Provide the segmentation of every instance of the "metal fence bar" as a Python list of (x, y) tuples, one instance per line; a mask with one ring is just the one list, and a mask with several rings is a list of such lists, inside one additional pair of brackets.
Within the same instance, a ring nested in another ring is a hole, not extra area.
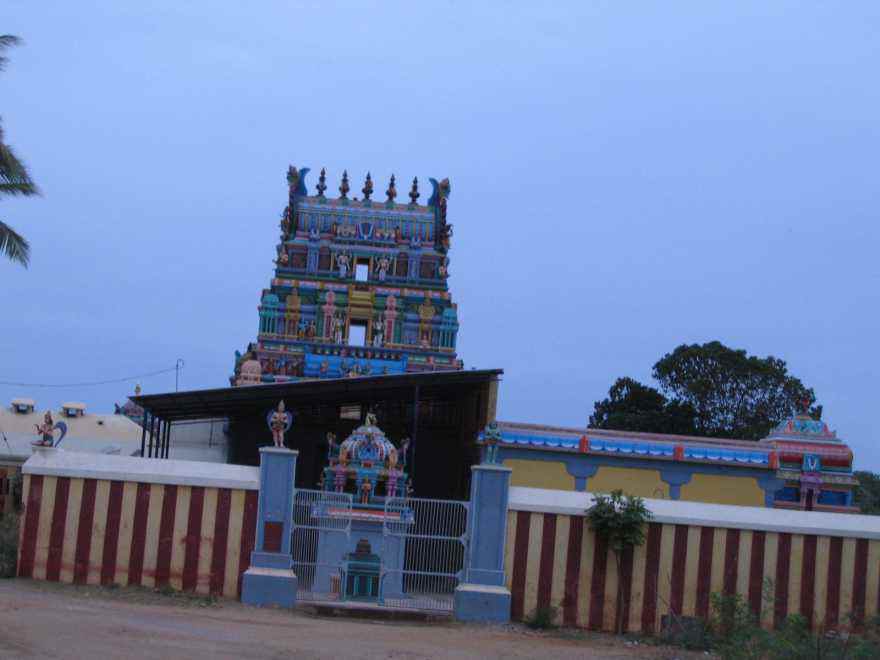
[(380, 580), (380, 604), (387, 607), (439, 611), (453, 610), (454, 591), (466, 573), (466, 562), (468, 502), (422, 498), (389, 498), (386, 502), (383, 529), (385, 542)]
[(333, 548), (347, 548), (349, 544), (352, 515), (352, 494), (302, 489), (297, 489), (294, 494), (294, 523), (292, 537), (293, 568), (298, 578), (298, 599), (305, 602), (337, 601), (342, 598), (346, 576), (342, 553), (329, 551)]

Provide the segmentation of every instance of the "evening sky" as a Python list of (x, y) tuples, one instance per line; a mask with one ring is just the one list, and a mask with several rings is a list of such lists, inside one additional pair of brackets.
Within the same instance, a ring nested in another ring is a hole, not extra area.
[[(224, 386), (233, 367), (233, 352), (256, 338), (258, 297), (271, 278), (288, 164), (311, 167), (310, 189), (323, 165), (333, 192), (345, 167), (358, 194), (368, 169), (381, 193), (393, 171), (402, 195), (414, 175), (426, 185), (428, 177), (451, 178), (450, 219), (454, 226), (449, 281), (462, 321), (458, 347), (467, 367), (503, 367), (499, 417), (514, 421), (581, 426), (618, 375), (649, 381), (652, 363), (679, 344), (715, 340), (760, 355), (780, 356), (816, 393), (830, 425), (854, 447), (858, 467), (880, 469), (876, 424), (880, 273), (877, 198), (880, 145), (880, 5), (876, 2), (399, 2), (43, 2), (3, 0), (0, 30), (26, 39), (0, 78), (0, 107), (7, 140), (27, 162), (44, 196), (0, 203), (2, 218), (31, 239), (33, 255), (29, 270), (0, 261), (2, 381), (69, 383), (117, 378), (167, 368), (183, 357), (182, 389)], [(131, 392), (134, 383), (53, 389), (0, 385), (0, 399), (32, 395), (40, 408), (73, 399), (105, 412)], [(146, 393), (174, 389), (172, 373), (142, 380)]]

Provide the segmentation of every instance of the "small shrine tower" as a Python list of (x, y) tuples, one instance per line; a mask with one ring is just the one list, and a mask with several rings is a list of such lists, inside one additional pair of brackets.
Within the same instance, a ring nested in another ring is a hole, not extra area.
[(418, 178), (412, 180), (407, 203), (398, 203), (395, 176), (390, 177), (384, 201), (373, 200), (373, 180), (368, 172), (361, 191), (362, 198), (351, 196), (348, 172), (343, 172), (338, 197), (328, 198), (325, 169), (320, 172), (315, 195), (309, 196), (305, 183), (309, 168), (289, 167), (287, 173), (289, 198), (280, 220), (281, 235), (276, 250), (274, 277), (260, 299), (258, 339), (242, 355), (238, 350), (231, 382), (235, 386), (313, 378), (326, 378), (461, 369), (462, 365), (455, 352), (459, 318), (447, 286), (452, 225), (447, 222), (447, 202), (450, 192), (450, 181), (430, 179), (432, 191), (426, 205), (421, 205)]
[(774, 507), (781, 508), (849, 513), (856, 513), (858, 509), (854, 502), (854, 491), (859, 483), (852, 472), (853, 452), (824, 421), (812, 419), (808, 413), (809, 402), (805, 402), (800, 413), (778, 425), (760, 444), (773, 448), (777, 476), (786, 485), (776, 493)]

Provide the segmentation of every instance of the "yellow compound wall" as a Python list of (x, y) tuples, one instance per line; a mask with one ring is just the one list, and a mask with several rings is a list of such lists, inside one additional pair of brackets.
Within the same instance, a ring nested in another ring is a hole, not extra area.
[(511, 486), (518, 486), (562, 490), (575, 490), (575, 478), (568, 474), (564, 463), (553, 461), (514, 459), (504, 459), (503, 465), (512, 469)]
[[(752, 506), (765, 506), (765, 494), (753, 476), (741, 475), (709, 475), (696, 472), (687, 484), (680, 486), (679, 500)], [(610, 466), (600, 466), (594, 476), (587, 479), (586, 490), (592, 492), (609, 492), (621, 488), (625, 493), (646, 498), (670, 499), (670, 486), (661, 479), (660, 469)], [(564, 463), (560, 461), (532, 460), (517, 458), (505, 458), (503, 464), (513, 470), (511, 485), (517, 486), (572, 491), (576, 489), (575, 478), (567, 471)]]
[(723, 476), (694, 474), (689, 482), (681, 487), (680, 499), (685, 500), (724, 504), (731, 504), (751, 506), (765, 506), (764, 492), (758, 485), (755, 478), (743, 476)]
[(602, 492), (607, 493), (617, 489), (622, 489), (626, 494), (647, 498), (669, 499), (669, 486), (661, 479), (659, 470), (604, 466), (598, 469), (595, 475), (587, 480), (587, 490), (593, 492)]

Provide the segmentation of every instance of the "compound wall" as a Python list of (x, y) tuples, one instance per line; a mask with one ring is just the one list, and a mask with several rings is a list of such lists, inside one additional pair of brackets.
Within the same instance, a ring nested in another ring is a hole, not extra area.
[(842, 628), (878, 614), (880, 594), (880, 517), (795, 511), (662, 500), (646, 500), (655, 517), (647, 527), (645, 544), (625, 556), (619, 572), (614, 555), (589, 528), (584, 512), (593, 503), (590, 494), (512, 487), (508, 516), (505, 572), (512, 595), (512, 619), (524, 620), (538, 607), (553, 606), (559, 609), (560, 623), (596, 630), (614, 631), (618, 583), (623, 583), (622, 615), (627, 631), (657, 632), (668, 613), (706, 618), (712, 593), (741, 595), (768, 628), (799, 612), (815, 627)]
[(207, 595), (239, 597), (242, 574), (248, 567), (255, 537), (258, 491), (258, 468), (180, 461), (92, 455), (43, 449), (24, 464), (23, 500), (25, 508), (21, 523), (18, 572), (21, 577), (81, 584), (114, 584), (172, 588)]

